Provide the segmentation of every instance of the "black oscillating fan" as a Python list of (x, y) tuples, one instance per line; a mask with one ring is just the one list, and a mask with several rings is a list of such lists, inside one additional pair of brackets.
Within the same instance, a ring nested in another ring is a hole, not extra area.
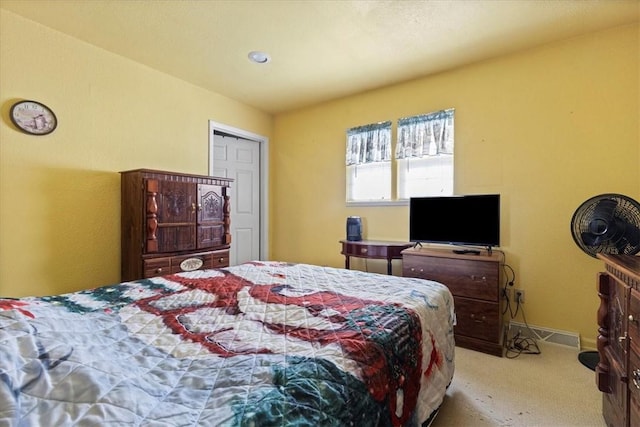
[[(640, 253), (640, 203), (626, 196), (618, 194), (602, 194), (589, 199), (580, 205), (573, 215), (571, 222), (571, 229), (573, 238), (579, 248), (592, 257), (596, 257), (598, 253), (632, 255)], [(594, 371), (598, 361), (598, 351), (586, 351), (580, 353), (578, 358), (581, 363)]]
[(598, 253), (634, 255), (640, 252), (640, 203), (626, 196), (618, 194), (603, 194), (591, 198), (580, 205), (573, 215), (571, 222), (572, 236), (577, 245), (586, 253), (595, 258)]

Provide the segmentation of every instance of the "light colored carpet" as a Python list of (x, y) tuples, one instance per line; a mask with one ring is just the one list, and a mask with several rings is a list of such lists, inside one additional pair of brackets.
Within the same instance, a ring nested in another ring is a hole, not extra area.
[(431, 426), (436, 427), (541, 426), (560, 427), (564, 426), (597, 427), (607, 426), (602, 417), (602, 397), (595, 382), (595, 373), (582, 365), (577, 359), (578, 351), (570, 347), (549, 343), (538, 343), (542, 354), (534, 355), (523, 354), (514, 359), (500, 358), (457, 347), (455, 360), (456, 364), (454, 378), (438, 415)]

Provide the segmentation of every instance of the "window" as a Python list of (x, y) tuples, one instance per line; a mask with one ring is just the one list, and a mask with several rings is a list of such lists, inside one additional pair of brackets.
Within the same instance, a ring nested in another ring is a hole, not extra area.
[[(454, 148), (454, 108), (432, 113), (399, 119), (397, 127), (397, 138), (395, 142), (395, 158), (391, 158), (392, 145), (390, 121), (352, 128), (347, 131), (346, 172), (346, 186), (347, 202), (388, 202), (409, 199), (410, 197), (453, 194)], [(395, 192), (391, 189), (395, 178), (396, 187)]]
[(454, 149), (454, 110), (450, 109), (428, 114), (400, 119), (398, 125), (396, 150), (397, 168), (397, 195), (399, 199), (407, 199), (411, 197), (424, 196), (453, 195)]
[(347, 202), (358, 201), (370, 201), (391, 200), (391, 121), (367, 125), (349, 129), (347, 133), (346, 168), (346, 186)]

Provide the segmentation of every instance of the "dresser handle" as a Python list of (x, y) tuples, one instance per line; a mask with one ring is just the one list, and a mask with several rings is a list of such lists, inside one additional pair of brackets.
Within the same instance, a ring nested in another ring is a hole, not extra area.
[(636, 369), (631, 373), (634, 386), (638, 389), (640, 389), (640, 369)]
[(481, 281), (486, 282), (486, 276), (481, 276), (471, 275), (470, 277), (472, 281)]
[(484, 323), (484, 322), (486, 318), (484, 315), (480, 318), (476, 318), (475, 316), (476, 315), (472, 313), (470, 317), (471, 317), (472, 320), (477, 323)]
[(618, 342), (621, 344), (626, 341), (628, 337), (626, 331), (624, 336), (622, 336), (618, 337)]

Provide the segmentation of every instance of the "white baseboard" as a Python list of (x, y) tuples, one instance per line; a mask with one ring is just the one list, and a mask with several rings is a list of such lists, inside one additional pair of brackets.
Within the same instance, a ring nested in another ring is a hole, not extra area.
[(572, 347), (581, 350), (579, 334), (572, 332), (557, 330), (530, 325), (527, 328), (527, 325), (519, 322), (512, 321), (509, 323), (508, 336), (512, 337), (519, 332), (525, 337), (533, 338), (539, 341), (553, 343)]

